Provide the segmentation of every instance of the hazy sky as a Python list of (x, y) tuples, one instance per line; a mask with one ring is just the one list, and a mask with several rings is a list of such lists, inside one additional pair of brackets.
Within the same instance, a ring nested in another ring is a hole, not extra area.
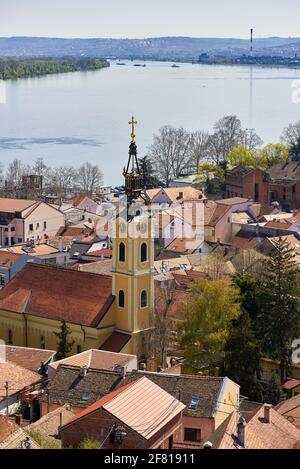
[(0, 36), (20, 35), (35, 36), (82, 37), (134, 37), (138, 38), (156, 36), (180, 35), (199, 37), (203, 36), (234, 37), (248, 37), (250, 27), (254, 26), (256, 36), (300, 36), (299, 18), (300, 14), (300, 0), (152, 0), (0, 0)]

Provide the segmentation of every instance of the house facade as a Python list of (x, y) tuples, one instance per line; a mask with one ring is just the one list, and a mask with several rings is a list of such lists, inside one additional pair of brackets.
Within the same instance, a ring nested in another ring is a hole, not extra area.
[(27, 240), (44, 241), (50, 236), (54, 236), (62, 225), (64, 225), (64, 217), (62, 213), (52, 206), (43, 202), (37, 202), (32, 200), (12, 199), (0, 199), (0, 246), (11, 246), (15, 244), (25, 243)]

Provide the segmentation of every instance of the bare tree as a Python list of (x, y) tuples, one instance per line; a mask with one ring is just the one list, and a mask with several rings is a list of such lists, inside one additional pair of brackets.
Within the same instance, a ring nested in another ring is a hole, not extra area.
[(287, 145), (289, 147), (298, 145), (300, 138), (300, 121), (298, 122), (293, 124), (289, 124), (283, 131), (281, 135), (281, 141)]
[(165, 183), (167, 187), (168, 187), (172, 179), (181, 175), (183, 171), (187, 168), (190, 162), (190, 147), (191, 137), (189, 133), (182, 128), (175, 128), (171, 126), (165, 126), (160, 129), (158, 134), (153, 136), (153, 142), (149, 148), (149, 155), (157, 176), (161, 180)]
[(99, 189), (103, 183), (103, 174), (101, 170), (97, 165), (93, 165), (87, 162), (78, 169), (76, 179), (76, 183), (80, 190), (86, 193), (91, 195), (99, 190)]
[(210, 137), (208, 133), (203, 131), (198, 131), (191, 133), (190, 140), (190, 161), (194, 168), (197, 173), (200, 163), (208, 159), (209, 155), (209, 151)]
[(66, 196), (67, 192), (74, 187), (74, 185), (76, 174), (76, 170), (71, 166), (61, 166), (52, 169), (49, 173), (49, 177), (48, 188), (49, 192), (55, 194), (60, 197)]
[(229, 115), (231, 116), (226, 116), (217, 121), (214, 127), (214, 132), (210, 139), (210, 158), (214, 163), (219, 164), (226, 162), (228, 153), (241, 144), (242, 138), (242, 131), (241, 122), (235, 115)]
[(254, 153), (258, 151), (261, 147), (263, 143), (263, 141), (253, 128), (246, 128), (246, 129), (242, 131), (240, 145), (244, 146), (246, 148), (252, 153)]
[(6, 188), (10, 193), (11, 196), (17, 196), (18, 190), (21, 188), (22, 184), (22, 176), (27, 173), (26, 172), (26, 168), (23, 164), (21, 160), (16, 159), (9, 163), (6, 174)]

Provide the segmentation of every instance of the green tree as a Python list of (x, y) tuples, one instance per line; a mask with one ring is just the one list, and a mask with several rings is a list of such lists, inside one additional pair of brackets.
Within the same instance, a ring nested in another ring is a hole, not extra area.
[(283, 398), (283, 394), (279, 375), (278, 374), (274, 369), (272, 372), (271, 378), (268, 383), (265, 390), (264, 400), (269, 404), (271, 404), (274, 406), (278, 404), (282, 399)]
[(252, 400), (261, 401), (263, 394), (263, 387), (259, 381), (260, 373), (260, 360), (261, 356), (260, 345), (255, 336), (250, 317), (248, 312), (244, 311), (236, 321), (233, 321), (225, 348), (225, 363), (224, 370), (226, 375), (241, 386), (241, 393), (245, 395)]
[(269, 354), (272, 358), (280, 361), (280, 377), (282, 382), (285, 380), (287, 371), (291, 364), (292, 352), (292, 341), (299, 336), (300, 330), (299, 297), (299, 289), (297, 283), (297, 268), (294, 251), (289, 245), (286, 239), (280, 237), (273, 240), (274, 248), (271, 252), (269, 259), (264, 262), (265, 268), (263, 274), (259, 280), (259, 296), (258, 329), (263, 345), (263, 351)]
[(227, 162), (227, 169), (231, 169), (238, 166), (242, 166), (248, 168), (256, 168), (258, 165), (258, 161), (257, 154), (253, 152), (252, 152), (247, 148), (244, 146), (238, 146), (232, 150), (228, 153)]
[(139, 159), (138, 162), (143, 175), (143, 185), (146, 189), (150, 189), (159, 187), (161, 183), (160, 182), (159, 180), (155, 175), (154, 169), (151, 160), (149, 156), (143, 156), (145, 157)]
[(240, 292), (241, 306), (249, 315), (252, 321), (256, 321), (258, 313), (258, 285), (257, 278), (253, 275), (249, 274), (245, 275), (238, 274), (238, 273), (233, 275), (233, 284), (239, 288)]
[(205, 180), (206, 186), (206, 192), (209, 194), (214, 194), (219, 192), (223, 183), (225, 178), (224, 175), (224, 169), (219, 166), (215, 164), (206, 162), (198, 165), (198, 176), (201, 181)]
[(67, 356), (71, 351), (75, 342), (74, 339), (68, 340), (68, 337), (72, 334), (71, 330), (67, 325), (64, 319), (61, 322), (61, 327), (60, 332), (56, 333), (57, 332), (54, 333), (58, 339), (58, 346), (56, 355), (56, 359), (59, 360), (66, 358)]
[(267, 169), (276, 164), (287, 159), (289, 154), (289, 150), (287, 146), (283, 144), (278, 143), (276, 144), (269, 144), (264, 147), (259, 153), (258, 157), (259, 166), (263, 169)]
[(213, 368), (221, 363), (225, 345), (228, 335), (231, 321), (239, 317), (240, 311), (238, 289), (232, 286), (223, 280), (212, 280), (202, 279), (195, 282), (192, 287), (189, 300), (182, 304), (183, 320), (179, 327), (179, 342), (185, 361), (185, 365), (189, 368), (196, 370), (203, 368)]
[(100, 442), (97, 440), (93, 438), (85, 438), (80, 444), (78, 448), (81, 449), (100, 449)]

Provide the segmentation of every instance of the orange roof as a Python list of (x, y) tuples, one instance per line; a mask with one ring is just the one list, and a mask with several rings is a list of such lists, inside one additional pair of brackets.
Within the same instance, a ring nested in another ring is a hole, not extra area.
[(239, 412), (234, 411), (218, 429), (210, 440), (213, 444), (215, 448), (221, 449), (292, 449), (299, 448), (300, 440), (300, 430), (284, 418), (278, 411), (271, 407), (270, 410), (270, 424), (264, 417), (264, 405), (261, 405), (257, 412), (252, 416), (246, 425), (246, 448), (241, 445), (237, 437), (237, 423), (240, 416)]
[(217, 203), (213, 201), (208, 201), (204, 206), (204, 221), (205, 225), (214, 226), (229, 212), (231, 211), (231, 206), (229, 205), (224, 205), (220, 203)]
[(129, 427), (133, 429), (144, 438), (148, 440), (161, 430), (164, 426), (181, 413), (186, 406), (182, 403), (144, 376), (144, 377), (130, 383), (107, 395), (80, 413), (73, 419), (66, 424), (66, 426), (79, 419), (101, 408), (102, 408)]
[(0, 345), (0, 355), (5, 352), (5, 357), (6, 361), (10, 362), (23, 367), (30, 370), (35, 371), (39, 370), (41, 366), (41, 363), (47, 363), (51, 358), (55, 356), (56, 352), (52, 350), (39, 349), (35, 348), (22, 347), (9, 345)]
[(14, 199), (4, 198), (0, 198), (0, 212), (14, 213), (15, 212), (21, 212), (38, 203), (34, 200)]
[(283, 389), (290, 390), (294, 389), (296, 387), (300, 386), (300, 380), (292, 379), (291, 379), (287, 381), (282, 385)]
[(270, 221), (265, 224), (265, 227), (269, 228), (273, 228), (278, 229), (288, 230), (291, 228), (292, 224), (293, 223), (286, 222), (288, 221), (282, 222), (278, 222), (280, 221), (274, 222), (275, 221)]
[(24, 311), (29, 314), (59, 320), (95, 327), (104, 316), (114, 300), (112, 293), (112, 280), (110, 276), (100, 275), (68, 269), (60, 268), (48, 265), (29, 263), (0, 291), (0, 308), (20, 313)]
[(52, 363), (51, 362), (50, 367), (55, 369), (61, 365), (67, 365), (77, 367), (87, 367), (85, 368), (112, 370), (114, 369), (116, 365), (120, 365), (125, 366), (128, 362), (132, 360), (136, 360), (136, 356), (127, 354), (117, 353), (104, 351), (102, 350), (91, 349), (75, 355)]
[(79, 194), (79, 195), (73, 198), (72, 201), (74, 207), (78, 206), (84, 199), (88, 197), (87, 194)]
[(151, 202), (155, 196), (161, 192), (166, 194), (169, 199), (174, 203), (184, 200), (204, 199), (203, 193), (199, 190), (190, 186), (186, 186), (188, 187), (171, 188), (153, 189), (147, 190), (146, 195), (150, 198)]
[(39, 382), (43, 378), (37, 373), (15, 364), (16, 363), (8, 362), (0, 362), (0, 400), (2, 400), (6, 397), (5, 383), (8, 382), (8, 395), (12, 396), (26, 387)]
[(280, 403), (276, 406), (276, 410), (282, 415), (284, 416), (284, 415), (300, 408), (300, 394), (297, 394), (297, 395), (287, 400)]
[(200, 248), (203, 243), (203, 239), (181, 238), (175, 238), (166, 248), (166, 250), (171, 251), (175, 251), (179, 253), (186, 254), (191, 254), (195, 252), (196, 250)]
[(0, 267), (9, 269), (21, 258), (21, 254), (10, 253), (5, 251), (1, 251), (0, 249)]

